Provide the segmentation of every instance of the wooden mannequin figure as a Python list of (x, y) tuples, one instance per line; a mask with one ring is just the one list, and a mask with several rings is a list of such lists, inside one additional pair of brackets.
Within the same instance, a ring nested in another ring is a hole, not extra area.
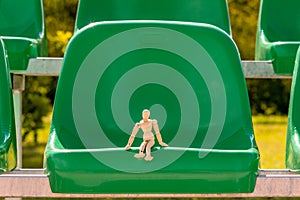
[[(146, 161), (150, 161), (154, 158), (151, 155), (151, 149), (152, 147), (155, 143), (154, 135), (152, 132), (152, 127), (156, 133), (156, 137), (160, 145), (164, 147), (168, 146), (167, 144), (162, 141), (162, 138), (159, 129), (158, 125), (157, 120), (153, 119), (149, 119), (150, 115), (150, 111), (146, 109), (142, 111), (142, 115), (143, 119), (138, 123), (136, 123), (133, 129), (127, 145), (126, 144), (125, 150), (129, 150), (130, 149), (132, 144), (139, 129), (141, 128), (144, 134), (143, 135), (143, 141), (141, 145), (140, 146), (139, 153), (134, 155), (137, 158), (145, 158)], [(144, 152), (144, 151), (146, 147), (146, 156)]]

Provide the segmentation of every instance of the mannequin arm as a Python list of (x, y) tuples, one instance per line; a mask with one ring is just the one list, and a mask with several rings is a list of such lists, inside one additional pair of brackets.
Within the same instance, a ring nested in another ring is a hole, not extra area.
[(130, 137), (126, 146), (125, 145), (125, 150), (129, 150), (130, 149), (132, 144), (139, 129), (139, 123), (137, 123), (136, 125), (135, 123), (134, 129), (133, 127), (132, 133)]
[(158, 125), (157, 120), (153, 120), (153, 127), (156, 134), (156, 137), (160, 145), (165, 147), (169, 146), (167, 144), (163, 142), (162, 137), (160, 133)]

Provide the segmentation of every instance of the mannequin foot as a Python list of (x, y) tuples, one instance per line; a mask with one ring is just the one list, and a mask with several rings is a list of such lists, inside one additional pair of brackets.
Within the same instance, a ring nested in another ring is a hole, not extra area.
[(150, 161), (154, 158), (152, 156), (148, 155), (145, 157), (146, 162), (147, 161)]
[(144, 158), (145, 154), (141, 152), (139, 153), (134, 155), (135, 158)]

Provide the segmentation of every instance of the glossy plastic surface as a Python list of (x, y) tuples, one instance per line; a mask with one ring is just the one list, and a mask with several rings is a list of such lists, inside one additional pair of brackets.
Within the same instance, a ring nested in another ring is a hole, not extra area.
[[(196, 23), (178, 23), (163, 21), (125, 21), (108, 23), (95, 23), (78, 31), (69, 43), (64, 59), (56, 94), (50, 137), (45, 152), (45, 166), (49, 175), (52, 192), (73, 193), (213, 193), (236, 192), (252, 192), (255, 186), (259, 159), (258, 151), (255, 144), (249, 103), (245, 81), (241, 67), (241, 62), (236, 46), (228, 34), (214, 26)], [(149, 162), (134, 157), (142, 140), (142, 133), (138, 133), (130, 151), (124, 149), (134, 125), (141, 117), (141, 111), (146, 108), (151, 109), (151, 117), (158, 120), (161, 134), (169, 147), (159, 147), (157, 140), (152, 150), (153, 160)]]
[(300, 69), (299, 71), (300, 65), (300, 47), (299, 47), (296, 60), (295, 65), (291, 90), (291, 91), (288, 120), (287, 138), (286, 151), (286, 167), (289, 169), (295, 170), (299, 172), (300, 172), (300, 117), (300, 104), (299, 106), (300, 98)]
[(6, 60), (6, 58), (2, 40), (0, 38), (0, 80), (1, 84), (0, 85), (0, 118), (0, 172), (6, 172), (12, 170), (16, 167), (17, 158), (16, 157), (16, 135), (13, 106), (12, 93), (11, 87), (10, 76)]
[(300, 1), (298, 0), (288, 0), (284, 1), (280, 0), (261, 0), (259, 18), (256, 41), (256, 45), (255, 60), (273, 60), (274, 71), (279, 74), (292, 74), (295, 60), (296, 52), (300, 43), (300, 11), (299, 13)]
[(147, 1), (133, 0), (91, 0), (80, 0), (77, 12), (76, 24), (75, 25), (75, 31), (93, 22), (113, 21), (122, 20), (164, 20), (173, 21), (196, 22), (211, 24), (217, 26), (225, 31), (229, 34), (231, 34), (230, 23), (227, 2), (226, 0), (215, 0), (211, 1), (203, 0), (162, 0), (151, 0)]
[(4, 41), (6, 50), (8, 55), (9, 66), (11, 70), (26, 70), (28, 63), (28, 59), (40, 56), (47, 56), (48, 49), (47, 48), (46, 34), (44, 21), (43, 0), (32, 0), (28, 1), (20, 0), (0, 0), (0, 35)]

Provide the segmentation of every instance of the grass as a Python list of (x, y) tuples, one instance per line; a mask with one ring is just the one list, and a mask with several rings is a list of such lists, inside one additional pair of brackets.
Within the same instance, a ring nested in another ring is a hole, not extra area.
[(287, 120), (287, 116), (254, 116), (253, 119), (254, 128), (255, 136), (260, 153), (261, 158), (260, 167), (263, 169), (281, 169), (285, 168), (285, 156), (286, 140)]
[[(259, 148), (261, 157), (261, 169), (281, 169), (285, 168), (285, 155), (287, 120), (287, 116), (265, 116), (261, 115), (259, 116), (254, 116), (253, 118), (254, 130), (257, 144)], [(41, 168), (43, 165), (43, 154), (45, 146), (47, 142), (51, 118), (50, 116), (44, 119), (45, 124), (45, 128), (41, 130), (38, 135), (38, 142), (37, 146), (34, 142), (33, 136), (29, 135), (27, 139), (23, 143), (23, 168)]]

